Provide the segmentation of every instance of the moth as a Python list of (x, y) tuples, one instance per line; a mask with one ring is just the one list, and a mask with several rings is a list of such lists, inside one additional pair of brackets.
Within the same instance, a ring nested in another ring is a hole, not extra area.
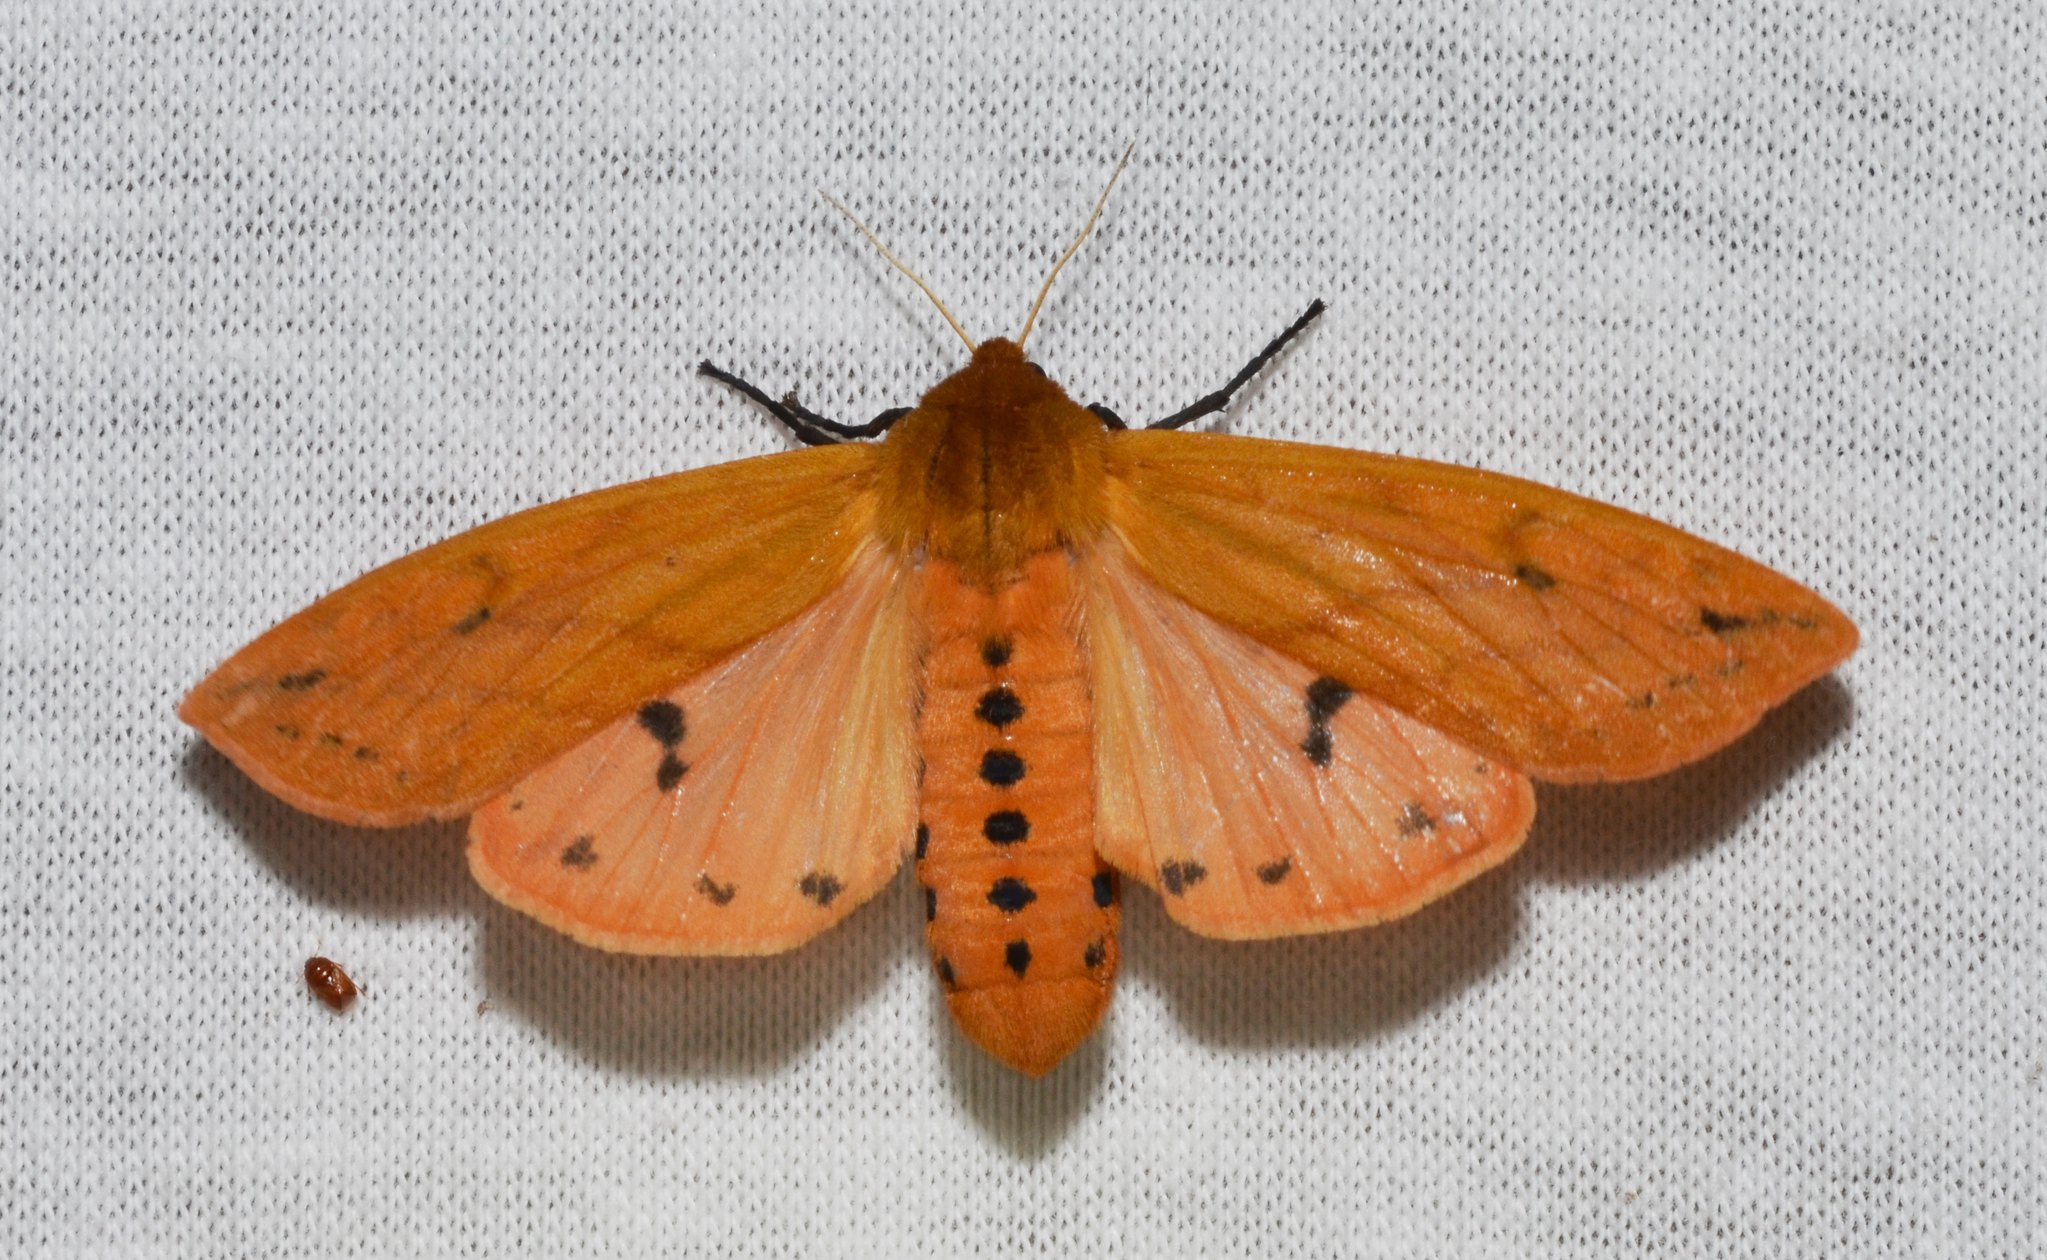
[(358, 995), (358, 986), (339, 964), (322, 956), (307, 958), (304, 968), (304, 978), (308, 988), (315, 997), (336, 1012), (346, 1011)]
[(1535, 809), (1531, 780), (1570, 783), (1652, 776), (1715, 751), (1854, 650), (1858, 632), (1839, 610), (1790, 578), (1675, 528), (1555, 489), (1460, 466), (1181, 428), (1216, 410), (1322, 310), (1319, 302), (1214, 395), (1147, 427), (1075, 402), (1023, 350), (1051, 276), (1018, 339), (971, 340), (969, 361), (910, 407), (844, 426), (704, 364), (787, 424), (805, 448), (605, 489), (493, 522), (378, 568), (298, 613), (233, 655), (186, 696), (179, 715), (266, 789), (303, 811), (374, 828), (469, 815), (469, 867), (492, 896), (592, 947), (648, 955), (749, 955), (791, 950), (844, 918), (913, 859), (936, 976), (960, 1028), (999, 1061), (1036, 1077), (1088, 1037), (1108, 1004), (1118, 963), (1119, 876), (1155, 889), (1173, 919), (1205, 936), (1259, 938), (1351, 928), (1408, 914), (1505, 860), (1523, 842)]

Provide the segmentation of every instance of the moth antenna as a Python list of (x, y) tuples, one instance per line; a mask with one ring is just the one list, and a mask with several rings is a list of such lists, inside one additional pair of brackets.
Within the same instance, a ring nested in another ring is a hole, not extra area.
[(1074, 257), (1095, 226), (1110, 194), (1134, 151), (1134, 140), (1126, 149), (1096, 202), (1091, 213), (1073, 242), (1055, 264), (1042, 286), (1030, 310), (1022, 330), (1016, 340), (1020, 349), (1025, 343), (1055, 280), (1068, 261)]
[(889, 263), (916, 285), (932, 303), (971, 352), (977, 345), (966, 332), (959, 321), (925, 281), (898, 259), (852, 211), (830, 193), (819, 190), (821, 196), (849, 220)]

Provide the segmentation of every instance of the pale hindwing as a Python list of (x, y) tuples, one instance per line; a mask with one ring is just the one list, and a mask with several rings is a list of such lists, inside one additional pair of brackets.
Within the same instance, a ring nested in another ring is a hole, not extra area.
[(1086, 561), (1087, 621), (1095, 693), (1098, 788), (1097, 844), (1105, 860), (1161, 892), (1170, 915), (1193, 931), (1217, 937), (1256, 938), (1332, 930), (1377, 922), (1409, 912), (1505, 859), (1521, 844), (1534, 812), (1533, 793), (1526, 777), (1202, 614), (1142, 576), (1115, 542), (1106, 540)]
[(913, 839), (916, 821), (915, 672), (919, 647), (909, 591), (913, 577), (876, 547), (859, 554), (842, 584), (812, 608), (681, 687), (659, 696), (492, 800), (471, 818), (470, 863), (477, 880), (495, 897), (586, 943), (615, 951), (658, 954), (762, 954), (792, 948), (839, 920), (887, 883)]

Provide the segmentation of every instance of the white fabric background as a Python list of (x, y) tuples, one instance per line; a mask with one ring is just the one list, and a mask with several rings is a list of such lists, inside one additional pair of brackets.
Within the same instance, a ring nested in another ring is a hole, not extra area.
[[(11, 3), (0, 23), (5, 639), (0, 689), (0, 1250), (12, 1255), (1588, 1254), (2025, 1255), (2047, 1251), (2041, 684), (2047, 344), (2047, 24), (2031, 4), (1892, 3), (1272, 5), (793, 6), (332, 3)], [(1099, 232), (1054, 296), (1033, 350), (1078, 395), (1148, 418), (1207, 391), (1317, 294), (1332, 311), (1222, 427), (1484, 464), (1643, 509), (1781, 567), (1836, 599), (1864, 628), (1862, 653), (1722, 756), (1657, 781), (1543, 793), (1535, 835), (1511, 866), (1390, 929), (1245, 947), (1194, 940), (1133, 890), (1120, 998), (1104, 1031), (1050, 1080), (1027, 1084), (972, 1052), (943, 1019), (907, 879), (811, 948), (770, 961), (643, 961), (589, 952), (492, 904), (466, 878), (459, 826), (362, 833), (304, 818), (257, 791), (173, 720), (175, 700), (226, 652), (362, 568), (508, 511), (594, 487), (789, 445), (760, 415), (691, 374), (705, 355), (849, 419), (908, 401), (961, 359), (950, 333), (813, 192), (843, 193), (982, 335), (1008, 331), (1128, 140), (1139, 150)], [(311, 952), (343, 960), (371, 995), (344, 1019), (310, 1001), (297, 974)]]

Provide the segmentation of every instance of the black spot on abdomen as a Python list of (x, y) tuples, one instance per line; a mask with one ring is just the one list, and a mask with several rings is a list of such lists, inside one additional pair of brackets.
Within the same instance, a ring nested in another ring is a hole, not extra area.
[(1024, 777), (1026, 768), (1023, 759), (1016, 753), (1001, 748), (985, 752), (979, 770), (980, 777), (992, 786), (1011, 787)]
[(1012, 877), (1004, 877), (995, 881), (987, 895), (988, 902), (1006, 913), (1017, 913), (1037, 899), (1037, 894), (1022, 880)]
[(984, 821), (984, 836), (993, 843), (1005, 845), (1021, 842), (1028, 837), (1030, 828), (1029, 820), (1022, 812), (1015, 810), (1001, 810), (990, 814)]
[(1032, 959), (1032, 952), (1028, 940), (1019, 939), (1008, 942), (1005, 947), (1005, 963), (1017, 976), (1022, 977), (1027, 970)]
[(1006, 684), (991, 689), (982, 696), (977, 704), (975, 713), (980, 720), (999, 729), (1018, 721), (1026, 711), (1018, 698)]

